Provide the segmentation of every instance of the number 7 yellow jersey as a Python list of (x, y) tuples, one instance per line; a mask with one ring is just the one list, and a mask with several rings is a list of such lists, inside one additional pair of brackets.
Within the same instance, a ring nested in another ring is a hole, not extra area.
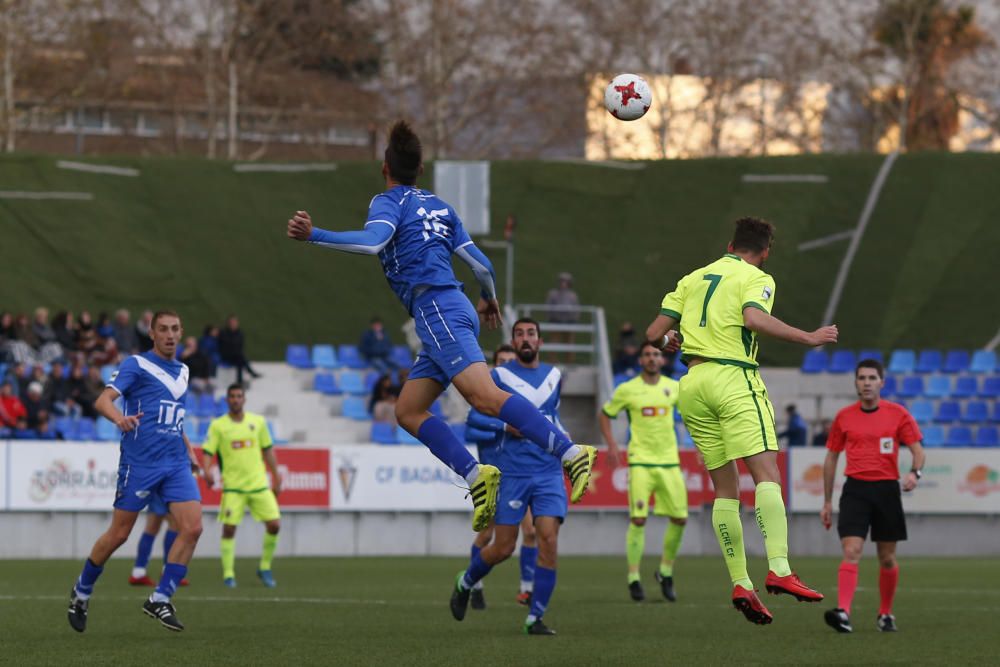
[(750, 368), (758, 367), (756, 360), (758, 344), (756, 334), (744, 327), (743, 310), (747, 307), (758, 308), (770, 314), (774, 298), (775, 282), (771, 276), (735, 255), (727, 254), (718, 260), (683, 277), (674, 290), (664, 297), (660, 313), (678, 320), (683, 337), (682, 360), (698, 357), (708, 360)]

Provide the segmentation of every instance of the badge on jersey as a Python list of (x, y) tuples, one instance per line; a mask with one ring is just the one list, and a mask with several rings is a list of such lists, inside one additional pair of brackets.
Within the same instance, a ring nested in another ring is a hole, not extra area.
[(768, 286), (764, 286), (762, 293), (762, 299), (766, 301), (770, 299), (772, 295), (772, 289)]
[(881, 437), (880, 440), (880, 452), (883, 454), (892, 454), (894, 451), (894, 439), (891, 437)]

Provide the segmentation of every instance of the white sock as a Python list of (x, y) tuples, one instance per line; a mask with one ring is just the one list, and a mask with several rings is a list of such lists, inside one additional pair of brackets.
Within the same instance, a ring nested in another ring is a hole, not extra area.
[(569, 447), (566, 452), (562, 455), (561, 460), (564, 464), (578, 456), (582, 451), (582, 450), (579, 446), (574, 444)]
[(134, 578), (141, 578), (146, 576), (147, 572), (146, 568), (142, 567), (133, 567), (131, 576)]
[(163, 594), (158, 592), (154, 592), (150, 599), (154, 602), (169, 602), (170, 598)]
[(480, 581), (478, 581), (473, 585), (472, 590), (477, 590), (481, 591), (483, 588), (483, 583), (481, 579)]
[(478, 478), (480, 470), (480, 465), (477, 465), (473, 467), (465, 477), (465, 479), (470, 486), (471, 487), (475, 482)]
[(537, 617), (530, 613), (527, 617), (525, 624), (530, 626), (531, 625), (535, 623), (538, 619)]
[(89, 600), (91, 594), (81, 592), (78, 588), (74, 587), (75, 595), (78, 598), (82, 600)]
[(533, 592), (533, 581), (526, 581), (522, 580), (520, 583), (520, 593), (529, 593)]

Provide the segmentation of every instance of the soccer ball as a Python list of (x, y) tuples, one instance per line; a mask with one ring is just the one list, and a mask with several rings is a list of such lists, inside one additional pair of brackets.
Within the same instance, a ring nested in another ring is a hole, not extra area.
[(637, 75), (628, 73), (624, 73), (616, 76), (606, 88), (604, 100), (606, 108), (611, 115), (620, 120), (631, 121), (641, 118), (648, 110), (652, 103), (652, 92), (646, 81)]

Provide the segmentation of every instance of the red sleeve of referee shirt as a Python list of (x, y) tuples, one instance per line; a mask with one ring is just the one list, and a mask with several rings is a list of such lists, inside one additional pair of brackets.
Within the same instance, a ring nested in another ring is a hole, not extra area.
[(922, 434), (915, 420), (907, 410), (901, 409), (902, 414), (897, 432), (897, 439), (902, 445), (909, 446), (915, 443), (922, 441)]
[(838, 414), (831, 425), (826, 446), (828, 450), (839, 452), (843, 451), (845, 446), (845, 434), (841, 426), (840, 414)]

